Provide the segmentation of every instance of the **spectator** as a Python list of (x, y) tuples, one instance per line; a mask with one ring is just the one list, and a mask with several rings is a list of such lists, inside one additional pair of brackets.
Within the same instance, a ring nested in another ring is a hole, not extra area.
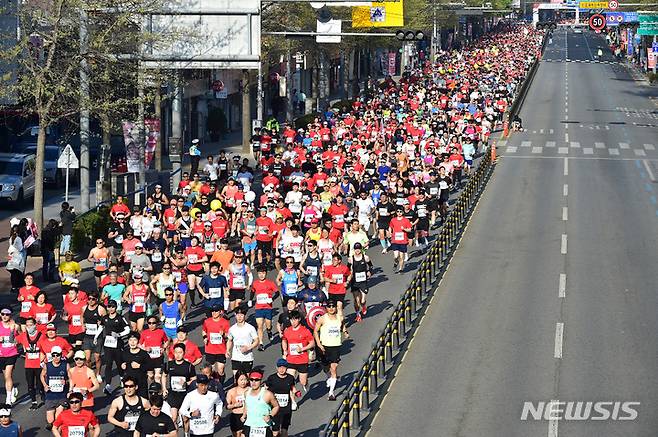
[(64, 254), (70, 250), (71, 237), (73, 230), (73, 223), (75, 219), (76, 215), (74, 211), (74, 208), (70, 206), (68, 202), (63, 202), (61, 206), (60, 217), (60, 221), (62, 238), (60, 244), (60, 256)]
[(43, 281), (50, 282), (55, 281), (55, 274), (56, 270), (55, 255), (54, 251), (56, 246), (56, 242), (61, 232), (59, 224), (55, 219), (50, 219), (41, 234), (41, 244), (40, 248), (43, 261), (42, 274)]
[(27, 255), (21, 238), (18, 234), (19, 230), (18, 226), (12, 226), (9, 239), (8, 256), (8, 261), (6, 267), (10, 274), (11, 288), (12, 293), (18, 293), (18, 291), (24, 284), (24, 273), (26, 266), (26, 261)]

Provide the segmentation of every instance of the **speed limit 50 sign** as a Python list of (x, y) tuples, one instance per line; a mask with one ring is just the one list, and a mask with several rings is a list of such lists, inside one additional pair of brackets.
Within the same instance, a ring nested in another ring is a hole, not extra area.
[(604, 15), (600, 14), (595, 14), (590, 17), (589, 22), (589, 27), (593, 30), (598, 30), (599, 31), (606, 27), (606, 19)]

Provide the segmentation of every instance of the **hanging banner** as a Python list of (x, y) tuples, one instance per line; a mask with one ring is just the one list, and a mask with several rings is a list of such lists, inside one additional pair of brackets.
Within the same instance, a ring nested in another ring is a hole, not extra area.
[(359, 6), (352, 9), (352, 28), (400, 27), (404, 26), (403, 0), (392, 2), (372, 2), (370, 6)]
[(648, 48), (647, 50), (647, 54), (648, 60), (647, 58), (648, 64), (647, 62), (648, 69), (653, 69), (657, 66), (656, 65), (658, 54), (658, 52), (654, 52), (652, 48)]
[(632, 31), (629, 27), (627, 30), (627, 54), (629, 55), (633, 55), (634, 51), (633, 46), (633, 40)]
[(396, 53), (394, 52), (389, 52), (388, 55), (388, 73), (390, 76), (394, 76), (396, 72)]
[(137, 126), (134, 122), (124, 121), (122, 123), (124, 139), (124, 143), (126, 148), (126, 155), (127, 173), (139, 173), (140, 164), (139, 163), (139, 147), (136, 139), (138, 138), (138, 131)]
[(145, 135), (146, 139), (145, 150), (145, 163), (147, 169), (150, 165), (154, 157), (157, 143), (160, 137), (160, 120), (156, 119), (145, 119)]

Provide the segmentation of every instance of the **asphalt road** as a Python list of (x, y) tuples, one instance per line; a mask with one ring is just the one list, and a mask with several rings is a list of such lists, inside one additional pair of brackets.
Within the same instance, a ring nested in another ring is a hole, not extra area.
[[(335, 394), (340, 398), (344, 390), (348, 388), (370, 352), (373, 343), (378, 338), (378, 334), (412, 278), (414, 271), (422, 259), (422, 253), (416, 249), (410, 251), (410, 259), (404, 274), (392, 274), (392, 254), (382, 255), (378, 243), (367, 252), (372, 258), (375, 270), (368, 299), (368, 314), (362, 323), (356, 323), (350, 297), (346, 301), (346, 312), (351, 338), (344, 343), (342, 351), (342, 359), (339, 369), (339, 380)], [(328, 421), (338, 403), (327, 400), (326, 376), (319, 368), (311, 371), (309, 390), (300, 403), (299, 410), (294, 414), (290, 431), (290, 436), (317, 436), (320, 430)], [(45, 412), (42, 407), (37, 413), (28, 411), (29, 403), (22, 364), (20, 359), (14, 374), (20, 392), (19, 405), (14, 408), (13, 417), (26, 428), (26, 437), (46, 435), (45, 426)], [(274, 363), (281, 356), (280, 345), (277, 340), (277, 344), (269, 345), (264, 352), (255, 351), (256, 359), (255, 365), (263, 367), (267, 376), (275, 372)], [(112, 399), (101, 393), (96, 393), (96, 405), (95, 412), (102, 423), (106, 423), (106, 414)], [(188, 325), (194, 329), (191, 338), (202, 346), (200, 327), (202, 318), (198, 311), (196, 315), (188, 317)], [(61, 297), (59, 285), (52, 285), (47, 288), (51, 303), (61, 310)], [(88, 267), (83, 274), (82, 289), (91, 289), (94, 279)], [(224, 420), (222, 428), (215, 434), (219, 436), (229, 436), (230, 432), (227, 426), (228, 420)], [(0, 305), (16, 299), (4, 293), (0, 298)], [(66, 326), (59, 319), (58, 332), (63, 335), (66, 331)], [(102, 436), (113, 428), (105, 424), (102, 428)], [(113, 379), (113, 387), (117, 387), (118, 379), (115, 375)], [(248, 320), (255, 326), (252, 312)], [(226, 372), (230, 375), (230, 364)]]
[[(450, 266), (420, 326), (367, 435), (375, 436), (410, 435), (471, 436), (654, 436), (657, 428), (658, 382), (655, 363), (658, 350), (655, 340), (658, 272), (654, 266), (658, 224), (654, 160), (658, 159), (658, 109), (653, 104), (658, 91), (637, 80), (607, 52), (601, 62), (594, 62), (598, 46), (606, 47), (601, 36), (586, 31), (582, 35), (557, 29), (540, 66), (521, 113), (525, 129), (499, 145), (502, 156), (492, 178), (466, 230)], [(539, 420), (521, 420), (524, 402), (552, 401), (639, 402), (636, 420)]]

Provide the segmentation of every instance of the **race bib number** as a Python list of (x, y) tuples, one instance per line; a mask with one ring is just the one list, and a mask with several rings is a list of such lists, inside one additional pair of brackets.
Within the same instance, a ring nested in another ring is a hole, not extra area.
[(327, 335), (330, 337), (335, 338), (340, 338), (340, 336), (341, 332), (340, 327), (334, 326), (330, 326), (327, 331)]
[(196, 263), (198, 259), (198, 256), (195, 254), (190, 254), (189, 256), (188, 254), (188, 259), (189, 263)]
[(122, 243), (124, 239), (123, 235), (119, 234), (114, 238), (115, 243), (120, 244)]
[(186, 382), (186, 378), (182, 376), (173, 376), (170, 378), (171, 382), (171, 388), (173, 391), (182, 392), (186, 390), (187, 383)]
[(107, 337), (106, 335), (104, 342), (104, 346), (110, 348), (117, 348), (118, 344), (118, 342), (117, 338), (108, 335)]
[(39, 352), (28, 352), (26, 355), (27, 359), (34, 360), (41, 358)]
[(333, 274), (332, 276), (332, 280), (337, 284), (343, 284), (344, 280), (344, 278), (343, 274)]
[(63, 378), (51, 378), (53, 377), (49, 378), (49, 384), (50, 390), (54, 393), (62, 393), (64, 390), (65, 382)]
[(267, 428), (265, 427), (250, 427), (250, 430), (249, 437), (266, 437), (267, 433)]
[(30, 311), (32, 306), (32, 302), (30, 301), (25, 301), (21, 303), (21, 313), (26, 313)]
[(367, 278), (367, 276), (366, 272), (356, 272), (355, 275), (355, 282), (365, 282)]
[(135, 253), (134, 251), (126, 251), (125, 256), (125, 262), (129, 263), (130, 261), (131, 263), (132, 258)]
[(160, 358), (162, 355), (162, 348), (160, 347), (151, 347), (149, 350), (149, 354), (150, 358), (155, 359)]
[(162, 261), (162, 253), (158, 251), (154, 251), (151, 258), (153, 262), (158, 262)]
[(297, 293), (298, 289), (298, 284), (296, 283), (287, 283), (285, 289), (287, 295), (293, 295)]
[(197, 418), (193, 418), (191, 419), (191, 423), (192, 427), (202, 429), (208, 426), (209, 423), (207, 418), (203, 417), (199, 417)]
[(214, 252), (215, 248), (215, 247), (214, 243), (210, 242), (211, 243), (205, 243), (204, 246), (204, 251), (208, 253), (213, 252)]
[(74, 326), (82, 326), (82, 319), (80, 315), (72, 315), (71, 318), (71, 325)]
[(210, 298), (217, 299), (215, 298), (220, 298), (222, 295), (222, 288), (220, 287), (212, 287), (214, 288), (209, 288), (209, 292)]
[(90, 323), (86, 323), (85, 326), (85, 331), (86, 335), (88, 335), (93, 336), (97, 334), (99, 329), (99, 325), (98, 324)]
[(402, 232), (397, 232), (395, 233), (394, 234), (394, 240), (398, 241), (403, 240), (404, 240), (404, 235), (406, 235)]
[(334, 222), (339, 223), (343, 223), (344, 221), (344, 215), (341, 214), (339, 215), (334, 216)]
[(256, 303), (260, 305), (266, 305), (272, 302), (272, 300), (269, 296), (269, 295), (265, 293), (260, 293), (262, 294), (257, 294), (256, 299)]
[(47, 323), (49, 319), (49, 314), (47, 313), (37, 313), (36, 316), (36, 320), (38, 324), (42, 325)]
[(136, 427), (136, 424), (139, 418), (139, 414), (128, 412), (126, 414), (124, 418), (125, 422), (127, 422), (129, 426), (129, 431), (134, 431)]
[(86, 427), (82, 426), (69, 426), (68, 429), (68, 437), (85, 437), (86, 433)]
[(429, 190), (430, 195), (437, 195), (438, 193), (438, 187), (431, 187)]
[(223, 343), (223, 334), (219, 333), (210, 333), (210, 343), (214, 345), (218, 345)]
[(180, 282), (182, 278), (182, 273), (179, 271), (175, 271), (173, 272), (172, 272), (174, 277), (176, 281), (176, 282)]
[(233, 279), (233, 288), (238, 289), (244, 289), (246, 286), (244, 277), (240, 276), (234, 276)]
[(165, 328), (170, 329), (175, 329), (177, 324), (177, 319), (175, 318), (167, 317), (169, 318), (165, 318), (164, 325)]
[(287, 394), (275, 394), (275, 398), (277, 399), (277, 403), (278, 401), (280, 407), (284, 408), (288, 406), (289, 402), (289, 395)]
[(308, 266), (307, 269), (308, 275), (311, 276), (317, 276), (318, 274), (318, 267), (316, 266)]
[(302, 355), (303, 351), (302, 350), (303, 345), (300, 343), (291, 343), (289, 346), (290, 354), (294, 356), (297, 356)]

